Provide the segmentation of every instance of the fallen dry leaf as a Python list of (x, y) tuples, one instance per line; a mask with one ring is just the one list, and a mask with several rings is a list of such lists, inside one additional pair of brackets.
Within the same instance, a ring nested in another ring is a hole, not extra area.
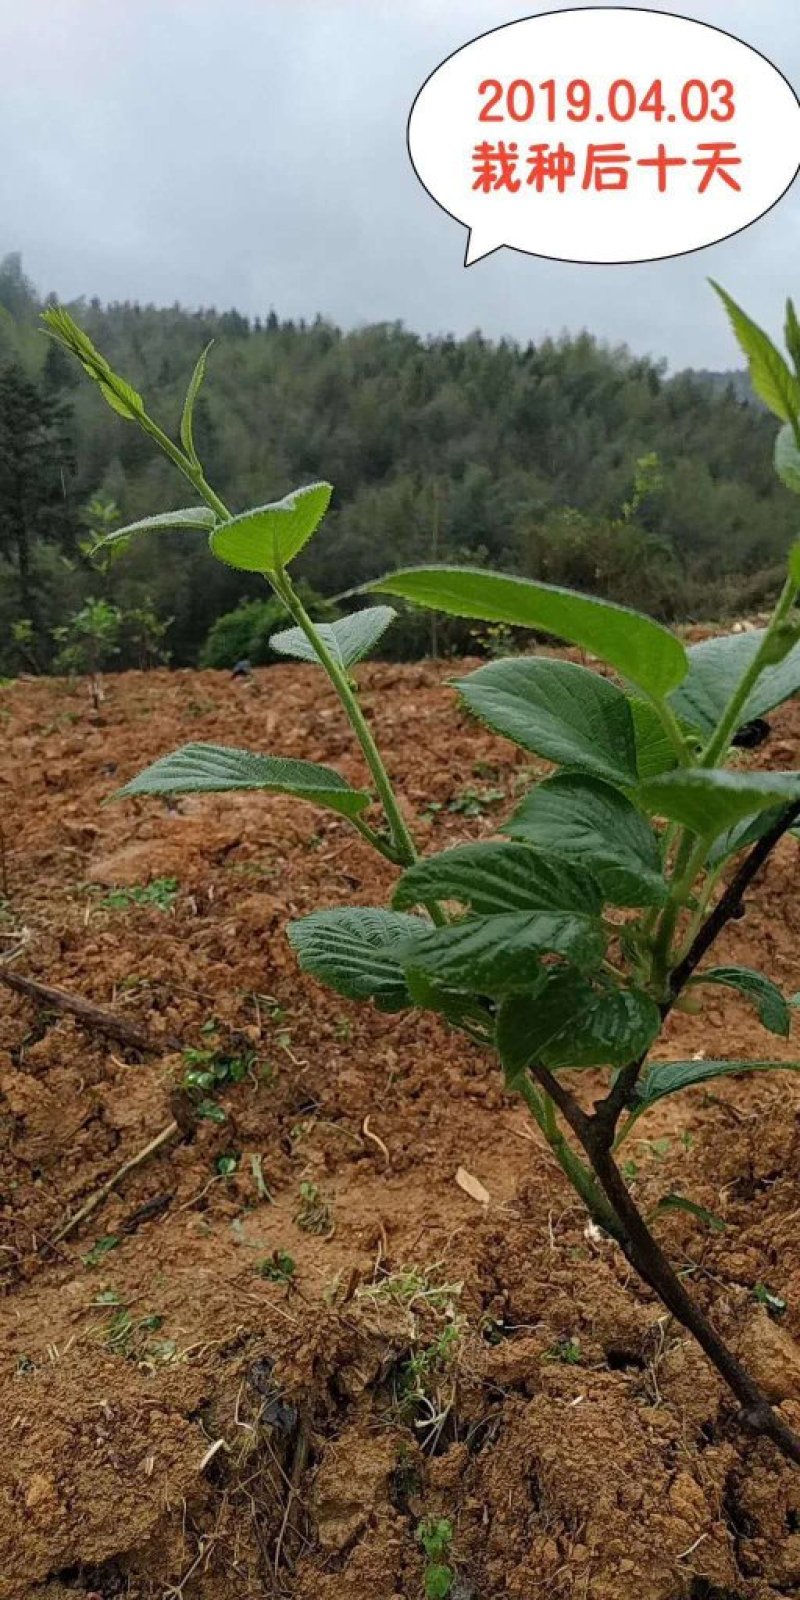
[(490, 1202), (490, 1195), (482, 1183), (461, 1165), (455, 1175), (455, 1180), (458, 1186), (471, 1198), (481, 1205), (488, 1206)]

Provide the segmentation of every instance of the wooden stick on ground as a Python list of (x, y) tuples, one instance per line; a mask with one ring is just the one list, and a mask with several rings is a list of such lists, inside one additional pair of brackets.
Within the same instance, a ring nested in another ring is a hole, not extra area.
[(120, 1166), (114, 1174), (75, 1212), (71, 1215), (49, 1242), (51, 1246), (60, 1243), (72, 1233), (86, 1218), (87, 1219), (128, 1173), (142, 1164), (160, 1148), (180, 1132), (178, 1123), (172, 1120), (149, 1144)]
[[(169, 1036), (157, 1039), (127, 1020), (76, 995), (22, 976), (0, 962), (0, 983), (43, 1006), (71, 1014), (86, 1026), (143, 1053), (161, 1055), (182, 1048), (181, 1043)], [(137, 1168), (182, 1131), (177, 1121), (172, 1120), (142, 1149), (126, 1161), (66, 1221), (48, 1242), (51, 1246), (60, 1243), (76, 1230), (100, 1205), (129, 1172)]]
[(11, 970), (4, 964), (0, 964), (0, 982), (9, 988), (47, 1008), (62, 1011), (74, 1016), (88, 1027), (143, 1053), (163, 1054), (183, 1049), (181, 1042), (169, 1036), (155, 1038), (132, 1022), (69, 992), (43, 984)]

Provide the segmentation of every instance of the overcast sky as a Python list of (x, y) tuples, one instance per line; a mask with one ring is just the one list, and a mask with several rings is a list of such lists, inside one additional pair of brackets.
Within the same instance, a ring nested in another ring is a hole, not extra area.
[[(740, 364), (731, 336), (704, 280), (716, 276), (760, 319), (775, 329), (787, 291), (800, 294), (800, 179), (773, 212), (734, 239), (689, 257), (633, 267), (564, 265), (503, 251), (464, 270), (464, 230), (435, 206), (416, 180), (405, 149), (407, 112), (419, 86), (441, 59), (475, 35), (538, 9), (492, 0), (0, 0), (0, 252), (21, 250), (26, 270), (40, 289), (61, 295), (237, 307), (246, 312), (312, 317), (318, 311), (345, 325), (399, 318), (421, 333), (482, 331), (525, 339), (580, 327), (681, 364), (723, 367)], [(800, 82), (800, 9), (794, 0), (677, 0), (675, 11), (724, 27), (766, 53), (798, 89)], [(559, 9), (558, 0), (542, 0), (541, 10)]]

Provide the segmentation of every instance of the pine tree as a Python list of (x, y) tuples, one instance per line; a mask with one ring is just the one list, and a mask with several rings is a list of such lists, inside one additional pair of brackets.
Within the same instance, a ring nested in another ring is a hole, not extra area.
[(21, 608), (37, 633), (41, 627), (35, 575), (35, 548), (39, 541), (54, 542), (69, 550), (76, 531), (68, 497), (68, 479), (73, 466), (68, 431), (68, 409), (63, 399), (32, 382), (19, 364), (13, 363), (0, 370), (0, 553), (11, 560), (17, 572)]

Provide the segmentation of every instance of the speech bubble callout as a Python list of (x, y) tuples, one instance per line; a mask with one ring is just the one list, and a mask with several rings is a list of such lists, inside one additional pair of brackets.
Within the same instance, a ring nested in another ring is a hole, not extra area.
[(532, 255), (584, 263), (630, 263), (686, 254), (738, 233), (773, 207), (791, 185), (800, 166), (800, 102), (785, 76), (763, 55), (726, 31), (669, 13), (605, 5), (547, 13), (506, 24), (462, 46), (431, 74), (414, 100), (408, 123), (409, 153), (418, 178), (436, 202), (469, 230), (465, 267), (505, 246)]

